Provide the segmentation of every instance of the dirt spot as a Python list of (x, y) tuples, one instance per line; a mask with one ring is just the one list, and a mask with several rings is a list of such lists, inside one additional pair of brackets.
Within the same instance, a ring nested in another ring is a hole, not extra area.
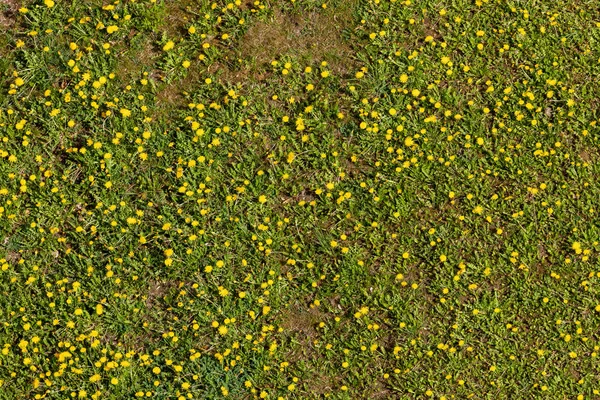
[(540, 260), (543, 260), (547, 258), (548, 257), (548, 253), (546, 249), (542, 244), (538, 244), (538, 256)]
[(13, 251), (7, 251), (5, 259), (10, 263), (17, 263), (22, 257), (20, 253)]
[[(117, 77), (123, 82), (130, 82), (141, 77), (142, 73), (153, 66), (160, 55), (160, 53), (152, 43), (152, 38), (144, 38), (141, 42), (133, 45), (139, 48), (125, 52), (126, 53), (119, 57), (119, 63), (116, 72)], [(137, 40), (137, 37), (132, 40)]]
[(316, 324), (324, 320), (324, 318), (327, 316), (316, 308), (308, 309), (302, 309), (299, 307), (293, 307), (288, 313), (283, 316), (281, 326), (286, 331), (297, 333), (302, 333), (306, 339), (312, 339), (317, 336), (317, 332), (315, 328)]
[(587, 150), (584, 150), (580, 152), (579, 156), (582, 161), (586, 163), (588, 163), (592, 162), (593, 157), (591, 152)]
[(219, 77), (220, 81), (232, 85), (242, 84), (246, 82), (263, 82), (273, 75), (271, 71), (260, 70), (256, 68), (252, 71), (244, 66), (241, 68), (233, 63), (215, 62), (213, 65)]
[(180, 89), (179, 85), (173, 84), (169, 84), (160, 89), (156, 94), (157, 104), (160, 104), (161, 109), (156, 111), (158, 115), (166, 115), (170, 111), (184, 105), (185, 97)]
[(307, 309), (297, 306), (293, 306), (283, 315), (281, 326), (284, 330), (284, 335), (296, 338), (302, 345), (298, 347), (295, 351), (290, 352), (286, 358), (292, 363), (301, 362), (309, 362), (316, 357), (316, 351), (313, 346), (314, 340), (318, 337), (318, 333), (316, 329), (317, 324), (326, 319), (326, 315), (316, 308)]
[(104, 332), (104, 334), (99, 338), (100, 342), (104, 345), (117, 346), (121, 345), (118, 335), (114, 333), (110, 332)]
[(293, 15), (277, 10), (269, 21), (257, 23), (250, 28), (241, 40), (240, 47), (241, 57), (253, 60), (258, 67), (284, 55), (293, 55), (307, 63), (313, 63), (321, 61), (327, 61), (334, 72), (342, 73), (347, 71), (353, 62), (351, 58), (352, 50), (350, 45), (342, 37), (342, 32), (352, 27), (352, 6), (356, 1), (350, 0), (343, 5), (320, 11), (314, 11), (303, 15), (297, 14)]
[(159, 30), (165, 30), (171, 36), (181, 35), (185, 33), (185, 29), (190, 20), (193, 15), (192, 10), (193, 1), (185, 0), (167, 0), (165, 3), (165, 8), (166, 12)]
[(176, 114), (174, 112), (178, 110), (184, 109), (187, 103), (186, 96), (188, 93), (185, 89), (193, 88), (193, 79), (189, 79), (190, 75), (182, 80), (168, 84), (160, 84), (160, 86), (156, 93), (156, 102), (157, 106), (152, 116), (157, 120), (163, 120), (167, 122), (172, 122)]
[(426, 36), (430, 36), (434, 38), (436, 40), (441, 40), (443, 39), (441, 34), (440, 34), (438, 29), (437, 22), (433, 21), (429, 18), (424, 18), (423, 23), (425, 34)]
[(157, 304), (159, 299), (163, 298), (170, 290), (178, 285), (174, 282), (167, 282), (153, 281), (149, 283), (148, 294), (145, 300), (145, 304), (148, 309), (155, 307)]
[(294, 204), (303, 201), (307, 203), (312, 202), (310, 201), (316, 200), (316, 196), (312, 190), (304, 188), (299, 194), (293, 195), (284, 195), (280, 197), (281, 204), (286, 204), (290, 203)]
[(0, 0), (0, 32), (7, 28), (10, 28), (15, 25), (16, 17), (18, 13), (18, 9), (21, 7), (18, 1), (14, 0)]
[(340, 386), (340, 382), (342, 381), (342, 377), (334, 377), (321, 374), (315, 373), (310, 380), (310, 390), (314, 393), (321, 396), (330, 394), (334, 390)]
[(388, 399), (397, 398), (392, 394), (391, 390), (388, 389), (384, 383), (380, 381), (376, 381), (371, 389), (371, 391), (368, 396), (368, 398), (373, 399)]

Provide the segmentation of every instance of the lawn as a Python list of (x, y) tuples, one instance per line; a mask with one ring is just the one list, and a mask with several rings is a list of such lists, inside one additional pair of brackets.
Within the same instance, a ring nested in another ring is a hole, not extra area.
[(600, 4), (593, 0), (177, 0), (0, 0), (0, 399), (438, 399), (600, 399)]

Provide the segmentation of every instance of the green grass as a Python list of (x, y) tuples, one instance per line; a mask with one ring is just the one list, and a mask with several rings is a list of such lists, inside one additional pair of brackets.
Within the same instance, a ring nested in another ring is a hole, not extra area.
[(0, 5), (0, 354), (0, 399), (130, 398), (407, 399), (600, 399), (599, 178), (600, 8), (595, 1), (343, 1), (284, 0), (223, 2), (184, 1), (48, 2)]

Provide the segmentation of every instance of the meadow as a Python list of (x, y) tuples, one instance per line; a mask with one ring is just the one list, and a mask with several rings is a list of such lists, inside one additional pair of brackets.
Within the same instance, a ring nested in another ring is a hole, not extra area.
[(600, 399), (600, 4), (593, 0), (127, 0), (0, 0), (0, 399), (460, 399)]

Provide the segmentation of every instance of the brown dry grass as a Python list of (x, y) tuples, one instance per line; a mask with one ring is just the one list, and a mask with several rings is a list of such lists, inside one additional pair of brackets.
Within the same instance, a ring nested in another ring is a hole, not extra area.
[[(10, 54), (10, 46), (9, 33), (15, 29), (16, 21), (18, 10), (21, 6), (17, 0), (0, 0), (0, 56), (3, 57)], [(0, 62), (0, 74), (4, 73), (3, 69), (8, 65)]]
[(277, 9), (270, 20), (253, 25), (243, 37), (239, 46), (241, 57), (254, 61), (256, 68), (284, 55), (293, 55), (305, 62), (327, 61), (335, 72), (340, 73), (346, 72), (352, 61), (352, 50), (350, 44), (345, 41), (342, 36), (343, 29), (351, 29), (352, 17), (352, 5), (357, 1), (349, 0), (344, 5), (325, 10), (314, 11), (304, 15), (284, 13)]
[(299, 332), (303, 333), (306, 338), (316, 338), (316, 331), (315, 327), (319, 322), (323, 321), (327, 314), (322, 313), (318, 308), (307, 309), (299, 306), (295, 306), (287, 313), (282, 316), (282, 321), (281, 326), (284, 330), (295, 333)]
[(189, 0), (166, 0), (165, 3), (167, 12), (161, 25), (160, 26), (160, 31), (166, 31), (170, 37), (176, 37), (184, 34), (186, 25), (189, 23), (194, 2)]
[(180, 109), (185, 108), (188, 102), (185, 97), (197, 88), (199, 83), (203, 81), (202, 76), (205, 68), (196, 66), (189, 69), (185, 77), (169, 84), (159, 83), (158, 89), (156, 93), (156, 103), (158, 106), (155, 111), (154, 117), (158, 119), (162, 119), (168, 122), (172, 120), (174, 111)]
[(133, 79), (138, 79), (144, 70), (145, 69), (153, 66), (160, 53), (155, 48), (150, 39), (149, 39), (142, 45), (142, 49), (131, 54), (125, 53), (120, 59), (116, 73), (120, 80), (124, 82), (129, 82)]
[(8, 29), (14, 26), (15, 22), (16, 16), (20, 7), (19, 1), (15, 0), (0, 0), (0, 34), (2, 35), (6, 34)]
[[(270, 20), (253, 24), (235, 47), (235, 51), (225, 52), (223, 60), (210, 66), (208, 72), (216, 72), (224, 82), (232, 84), (247, 82), (263, 82), (270, 74), (261, 67), (274, 59), (286, 55), (293, 55), (300, 58), (301, 62), (314, 63), (327, 60), (333, 72), (341, 75), (349, 71), (353, 64), (351, 45), (342, 38), (343, 29), (352, 29), (352, 9), (357, 0), (348, 0), (325, 10), (314, 11), (304, 15), (276, 11)], [(157, 102), (162, 105), (157, 113), (156, 118), (168, 116), (173, 109), (185, 105), (185, 91), (193, 91), (204, 69), (192, 66), (185, 78), (178, 82), (167, 85), (160, 85), (157, 94)], [(158, 53), (150, 41), (129, 57), (123, 57), (116, 75), (127, 81), (138, 78), (143, 70), (154, 65)], [(193, 7), (193, 2), (168, 0), (166, 4), (168, 10), (161, 25), (173, 38), (183, 34)], [(160, 78), (150, 71), (150, 78)], [(237, 64), (238, 59), (243, 61)]]
[(160, 281), (151, 281), (149, 284), (148, 293), (145, 297), (145, 304), (147, 308), (152, 308), (157, 306), (162, 298), (177, 286), (175, 282), (169, 281), (162, 282)]

